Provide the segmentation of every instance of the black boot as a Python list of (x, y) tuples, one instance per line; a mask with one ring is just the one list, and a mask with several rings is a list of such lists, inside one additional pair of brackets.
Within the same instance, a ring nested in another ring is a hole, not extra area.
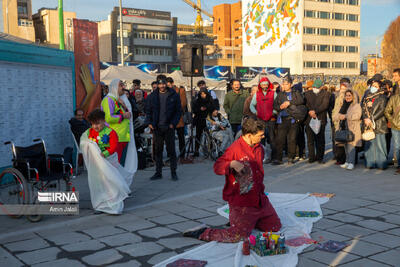
[(157, 172), (149, 179), (151, 180), (155, 180), (162, 179), (162, 174)]
[(194, 228), (186, 230), (183, 234), (184, 237), (189, 237), (199, 239), (200, 235), (208, 228), (203, 224), (203, 225), (198, 226)]
[(172, 171), (171, 174), (171, 180), (176, 181), (178, 180), (178, 177), (175, 171)]

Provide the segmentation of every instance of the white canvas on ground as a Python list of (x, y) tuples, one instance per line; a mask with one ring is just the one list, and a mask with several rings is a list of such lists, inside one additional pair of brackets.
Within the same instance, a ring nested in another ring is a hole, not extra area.
[[(156, 265), (156, 267), (163, 267), (179, 258), (202, 260), (208, 261), (207, 267), (220, 267), (224, 266), (241, 267), (247, 264), (266, 267), (293, 267), (297, 265), (298, 261), (298, 254), (310, 245), (305, 245), (298, 247), (288, 247), (288, 253), (283, 255), (268, 256), (262, 257), (258, 256), (255, 252), (251, 251), (249, 256), (242, 255), (242, 242), (236, 243), (221, 243), (213, 241), (200, 246), (184, 253), (175, 256)], [(268, 197), (281, 220), (282, 226), (281, 232), (285, 234), (286, 240), (305, 235), (308, 236), (311, 232), (313, 223), (322, 218), (322, 212), (320, 205), (327, 202), (330, 198), (317, 198), (308, 194), (269, 193)], [(295, 216), (295, 211), (316, 211), (321, 215), (315, 218), (299, 218)], [(217, 210), (220, 215), (229, 219), (229, 215), (226, 211), (229, 207), (226, 205)]]

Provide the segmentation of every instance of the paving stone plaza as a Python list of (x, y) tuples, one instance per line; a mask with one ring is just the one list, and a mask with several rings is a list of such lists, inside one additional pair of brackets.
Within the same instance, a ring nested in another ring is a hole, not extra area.
[[(14, 219), (0, 216), (0, 266), (18, 266), (151, 266), (175, 255), (191, 249), (204, 242), (182, 237), (182, 231), (203, 223), (212, 226), (224, 227), (228, 220), (217, 214), (216, 209), (224, 204), (221, 192), (225, 177), (215, 175), (212, 170), (212, 162), (205, 160), (195, 164), (179, 165), (178, 174), (181, 179), (176, 182), (170, 181), (168, 169), (164, 170), (164, 179), (157, 181), (148, 181), (154, 170), (147, 169), (136, 174), (132, 188), (134, 193), (125, 203), (125, 212), (122, 216), (94, 215), (90, 203), (86, 174), (82, 173), (74, 181), (81, 198), (80, 216), (45, 216), (41, 222), (31, 224), (26, 218)], [(317, 250), (314, 245), (306, 249), (299, 257), (299, 267), (318, 266), (400, 266), (400, 177), (393, 174), (394, 170), (380, 171), (365, 170), (360, 164), (355, 171), (342, 170), (331, 161), (323, 165), (300, 162), (292, 166), (278, 166), (264, 165), (266, 191), (281, 193), (296, 193), (319, 192), (337, 194), (330, 201), (322, 206), (324, 218), (315, 224), (311, 235), (314, 240), (330, 240), (345, 241), (351, 244), (340, 253), (330, 253)]]

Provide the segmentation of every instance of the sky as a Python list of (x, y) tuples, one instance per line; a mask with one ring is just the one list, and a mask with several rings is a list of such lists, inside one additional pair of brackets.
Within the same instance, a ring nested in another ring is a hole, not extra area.
[[(400, 15), (400, 0), (361, 0), (361, 57), (367, 54), (375, 53), (376, 49), (376, 41), (379, 40), (379, 45), (383, 35), (392, 21)], [(178, 17), (178, 24), (191, 24), (195, 21), (196, 13), (192, 8), (181, 0), (121, 0), (124, 7), (170, 11), (173, 17)], [(77, 18), (83, 19), (87, 19), (95, 21), (105, 20), (110, 13), (114, 6), (119, 6), (119, 0), (64, 0), (64, 11), (73, 11), (77, 13)], [(32, 8), (34, 14), (40, 7), (48, 7), (52, 8), (58, 6), (58, 0), (32, 0)], [(212, 6), (225, 3), (234, 3), (238, 0), (202, 0), (202, 8), (212, 13)], [(205, 16), (203, 19), (207, 19)]]

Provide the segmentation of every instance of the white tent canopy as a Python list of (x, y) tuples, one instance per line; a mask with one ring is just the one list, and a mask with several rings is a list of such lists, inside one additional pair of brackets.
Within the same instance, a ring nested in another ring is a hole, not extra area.
[(113, 65), (105, 69), (100, 71), (100, 80), (105, 83), (108, 84), (114, 79), (120, 79), (126, 81), (131, 81), (135, 79), (137, 79), (141, 80), (142, 84), (150, 84), (157, 79), (155, 75), (151, 75), (142, 71), (136, 67), (134, 66), (113, 66)]
[[(225, 80), (219, 81), (214, 80), (205, 78), (206, 77), (193, 77), (193, 87), (197, 87), (197, 82), (201, 80), (204, 80), (209, 88), (213, 88), (217, 89), (221, 88), (226, 89), (226, 82)], [(182, 71), (177, 70), (170, 74), (164, 74), (168, 77), (169, 77), (173, 78), (174, 82), (176, 85), (190, 87), (191, 79), (190, 77), (184, 77), (182, 73)]]

